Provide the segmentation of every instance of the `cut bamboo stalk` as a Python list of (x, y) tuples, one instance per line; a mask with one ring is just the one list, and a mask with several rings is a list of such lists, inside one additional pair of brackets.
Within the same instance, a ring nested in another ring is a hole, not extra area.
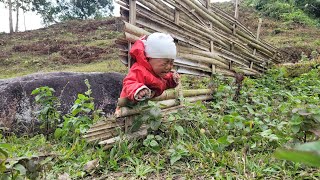
[[(145, 129), (142, 129), (136, 132), (130, 134), (126, 134), (124, 137), (125, 139), (130, 140), (137, 138), (140, 138), (146, 136), (148, 134), (147, 129), (148, 128), (143, 128)], [(122, 137), (119, 136), (115, 137), (99, 142), (100, 145), (108, 145), (113, 144), (118, 141), (122, 139), (120, 138)]]
[(178, 56), (186, 59), (193, 60), (195, 61), (208, 63), (216, 65), (221, 67), (228, 68), (228, 65), (217, 60), (212, 58), (209, 58), (197, 55), (189, 54), (182, 53), (178, 53)]
[[(162, 109), (164, 109), (179, 105), (179, 101), (178, 101), (175, 99), (171, 99), (169, 100), (159, 101), (155, 103)], [(138, 114), (142, 111), (139, 109), (130, 109), (126, 107), (122, 107), (120, 112), (117, 116), (118, 118), (121, 117), (131, 116), (132, 115)], [(201, 96), (189, 97), (188, 97), (184, 99), (188, 102), (192, 102), (199, 101), (209, 100), (213, 98), (212, 95), (199, 95)]]
[[(108, 139), (117, 135), (118, 135), (117, 130), (115, 129), (111, 130), (109, 130), (109, 131), (103, 134), (98, 135), (96, 136), (86, 137), (86, 140), (89, 142), (94, 142)], [(125, 128), (121, 129), (121, 130), (125, 130), (123, 129)]]
[(124, 121), (120, 122), (113, 123), (109, 121), (108, 122), (104, 122), (106, 123), (102, 125), (97, 125), (96, 123), (96, 125), (91, 127), (90, 130), (87, 131), (87, 134), (98, 132), (105, 129), (109, 129), (122, 126), (123, 124), (124, 126), (124, 122), (122, 122)]
[(123, 20), (124, 26), (124, 31), (133, 35), (138, 36), (146, 35), (150, 35), (151, 33), (143, 29), (133, 25), (124, 21)]
[[(182, 93), (183, 97), (188, 97), (200, 95), (204, 95), (213, 94), (213, 90), (209, 89), (199, 89), (195, 90), (182, 90)], [(170, 91), (165, 91), (159, 96), (150, 100), (155, 101), (160, 101), (170, 99), (172, 99), (176, 97), (176, 94), (177, 92), (170, 90), (172, 91), (168, 90)]]

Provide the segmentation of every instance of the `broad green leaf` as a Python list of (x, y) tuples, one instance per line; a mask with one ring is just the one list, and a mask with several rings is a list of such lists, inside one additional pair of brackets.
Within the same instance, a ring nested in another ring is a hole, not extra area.
[(312, 116), (319, 124), (320, 122), (320, 114), (316, 114)]
[(175, 130), (179, 133), (177, 134), (183, 135), (185, 133), (183, 127), (179, 125), (176, 125), (174, 126)]
[(19, 164), (16, 164), (14, 167), (14, 169), (19, 171), (21, 175), (25, 175), (26, 173), (26, 169), (23, 165)]
[(140, 128), (143, 123), (144, 122), (139, 119), (134, 119), (133, 124), (130, 130), (131, 132), (135, 132), (136, 131)]
[(157, 135), (155, 137), (156, 140), (161, 141), (163, 138), (161, 136)]
[(157, 107), (154, 107), (149, 110), (151, 111), (149, 111), (151, 116), (155, 118), (157, 118), (161, 117), (161, 109)]
[(63, 133), (63, 130), (61, 128), (57, 128), (54, 133), (54, 137), (57, 139), (61, 137), (62, 137)]
[(150, 122), (150, 128), (153, 130), (158, 130), (159, 126), (160, 128), (161, 123), (161, 119), (157, 120), (154, 120)]
[(311, 152), (295, 150), (277, 149), (274, 155), (275, 155), (276, 158), (286, 160), (303, 163), (311, 166), (320, 167), (320, 156), (319, 154), (315, 152)]
[(154, 140), (151, 140), (150, 145), (152, 147), (154, 147), (159, 146), (158, 142)]
[(179, 154), (175, 152), (171, 155), (170, 160), (170, 164), (172, 165), (176, 162), (181, 159), (182, 156)]

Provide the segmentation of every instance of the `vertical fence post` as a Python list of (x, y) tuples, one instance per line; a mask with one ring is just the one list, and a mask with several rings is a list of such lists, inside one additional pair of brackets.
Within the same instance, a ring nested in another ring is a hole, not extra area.
[[(181, 79), (179, 79), (178, 85), (175, 89), (177, 93), (176, 94), (176, 99), (180, 99), (179, 100), (180, 105), (183, 105), (183, 97), (182, 88)], [(179, 25), (180, 17), (180, 11), (177, 9), (175, 9), (174, 14), (174, 23), (177, 25)], [(177, 50), (178, 52), (178, 49)]]
[[(257, 40), (259, 41), (260, 37), (260, 33), (262, 22), (262, 18), (259, 18), (258, 26), (257, 30), (256, 39)], [(255, 55), (257, 50), (255, 48), (253, 54), (254, 55)]]
[[(210, 0), (206, 0), (205, 3), (206, 7), (210, 12), (211, 4)], [(214, 44), (213, 40), (210, 40), (210, 52), (213, 52), (214, 50)], [(216, 67), (215, 65), (211, 65), (212, 70), (211, 74), (215, 74), (216, 72)], [(212, 22), (209, 22), (209, 24), (211, 31), (213, 30), (213, 26)]]
[(237, 22), (237, 21), (239, 17), (239, 0), (235, 0), (235, 13), (234, 18), (235, 16), (235, 21), (233, 27), (233, 34), (237, 34), (236, 33), (237, 24), (236, 26)]
[[(129, 23), (133, 25), (137, 24), (136, 23), (136, 0), (129, 0)], [(131, 57), (129, 53), (132, 45), (131, 42), (128, 42), (128, 73), (133, 63)], [(133, 121), (133, 116), (130, 116), (125, 118), (125, 133), (128, 133), (129, 128), (128, 130), (129, 123)]]
[[(133, 25), (137, 24), (136, 23), (136, 0), (129, 0), (129, 23)], [(131, 65), (132, 67), (133, 62), (131, 62), (131, 58), (129, 52), (131, 48), (131, 44), (132, 43), (128, 42), (128, 70), (129, 72)]]
[[(257, 30), (256, 39), (257, 40), (259, 41), (260, 37), (260, 33), (262, 22), (262, 18), (259, 18), (258, 26)], [(254, 55), (256, 55), (257, 49), (254, 49), (253, 54)], [(253, 67), (253, 62), (251, 62), (250, 67), (251, 70)]]

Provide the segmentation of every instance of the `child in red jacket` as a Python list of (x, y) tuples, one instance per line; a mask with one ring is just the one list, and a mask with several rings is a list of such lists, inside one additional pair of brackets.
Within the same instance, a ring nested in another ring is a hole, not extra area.
[(176, 46), (171, 36), (167, 34), (161, 33), (152, 33), (145, 41), (145, 37), (135, 42), (130, 51), (131, 57), (137, 61), (132, 65), (132, 66), (127, 76), (124, 78), (122, 91), (119, 98), (126, 98), (133, 102), (141, 101), (152, 98), (158, 96), (162, 94), (164, 90), (178, 86), (178, 81), (180, 77), (178, 73), (174, 73), (170, 70), (173, 68), (173, 63), (177, 53)]

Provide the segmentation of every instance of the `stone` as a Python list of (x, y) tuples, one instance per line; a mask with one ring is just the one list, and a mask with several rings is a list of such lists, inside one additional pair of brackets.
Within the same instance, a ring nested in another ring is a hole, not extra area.
[(31, 95), (31, 92), (38, 87), (49, 86), (55, 90), (55, 96), (59, 99), (61, 104), (59, 110), (63, 114), (67, 114), (77, 98), (78, 93), (84, 94), (88, 90), (85, 84), (85, 79), (88, 79), (89, 83), (90, 83), (95, 104), (95, 108), (102, 109), (107, 115), (113, 113), (116, 107), (117, 100), (120, 94), (122, 87), (122, 82), (124, 75), (117, 73), (82, 73), (60, 72), (53, 73), (39, 73), (16, 78), (0, 80), (0, 127), (1, 127), (9, 132), (13, 132), (17, 134), (26, 134), (33, 133), (39, 126), (39, 122), (37, 119), (35, 111), (39, 110), (39, 105), (36, 104), (34, 99), (36, 95)]

